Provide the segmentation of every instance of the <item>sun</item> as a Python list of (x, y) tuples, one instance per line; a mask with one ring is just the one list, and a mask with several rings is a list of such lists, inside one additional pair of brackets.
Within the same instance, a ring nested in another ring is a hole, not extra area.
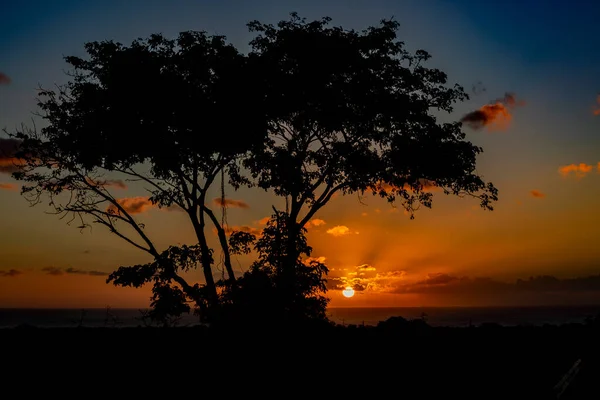
[(352, 287), (349, 286), (345, 288), (346, 289), (342, 291), (343, 296), (347, 297), (345, 298), (350, 298), (354, 296), (355, 292)]

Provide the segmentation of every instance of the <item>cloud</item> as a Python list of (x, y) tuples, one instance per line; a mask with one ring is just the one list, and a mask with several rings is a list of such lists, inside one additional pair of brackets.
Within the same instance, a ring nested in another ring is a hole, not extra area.
[(420, 279), (416, 279), (402, 270), (378, 271), (373, 265), (365, 264), (352, 268), (330, 268), (327, 284), (328, 289), (339, 291), (350, 285), (356, 292), (384, 293), (398, 295), (418, 295), (434, 304), (475, 305), (521, 305), (600, 304), (600, 274), (573, 278), (560, 278), (549, 275), (541, 275), (510, 281), (503, 281), (488, 277), (476, 277), (462, 276), (445, 273), (431, 273)]
[(343, 290), (349, 286), (358, 292), (367, 291), (383, 293), (388, 292), (393, 292), (400, 282), (404, 280), (406, 273), (400, 270), (392, 271), (384, 271), (378, 272), (376, 268), (369, 264), (363, 264), (350, 269), (331, 269), (330, 275), (327, 279), (327, 287), (331, 290)]
[(272, 217), (265, 217), (261, 219), (260, 220), (255, 222), (255, 223), (259, 225), (264, 225), (262, 226), (266, 225), (271, 218)]
[(416, 294), (421, 295), (433, 302), (444, 302), (448, 304), (515, 305), (549, 305), (572, 304), (597, 304), (600, 300), (600, 275), (561, 279), (551, 275), (541, 275), (513, 281), (502, 281), (487, 277), (463, 277), (441, 274), (447, 280), (446, 284), (440, 281), (423, 284), (424, 281), (410, 284), (401, 283), (391, 292), (399, 295), (406, 294)]
[(46, 267), (42, 268), (42, 271), (47, 273), (48, 275), (59, 276), (64, 274), (63, 270), (61, 268), (53, 267)]
[[(577, 178), (583, 178), (595, 168), (591, 165), (584, 163), (579, 164), (572, 164), (566, 165), (559, 167), (558, 171), (563, 177), (567, 177), (571, 175), (571, 172)], [(600, 162), (598, 168), (600, 171)]]
[(362, 213), (361, 214), (362, 217), (367, 217), (368, 215), (368, 213), (366, 212), (364, 212)]
[(78, 274), (96, 276), (106, 276), (109, 274), (107, 273), (102, 271), (92, 270), (82, 270), (69, 267), (64, 270), (65, 273), (70, 274)]
[[(151, 209), (156, 206), (150, 201), (148, 197), (139, 196), (137, 197), (122, 198), (116, 200), (119, 205), (129, 214), (137, 214), (142, 213)], [(107, 209), (108, 212), (112, 212), (117, 213), (119, 212), (118, 208), (111, 204)]]
[(228, 199), (227, 198), (223, 199), (219, 197), (212, 200), (217, 205), (222, 207), (223, 206), (230, 208), (238, 208), (247, 209), (251, 207), (247, 204), (247, 203), (242, 200)]
[(325, 264), (326, 260), (326, 257), (322, 256), (318, 256), (320, 257), (309, 257), (307, 258), (303, 261), (305, 265), (309, 265), (312, 262), (317, 262), (323, 264)]
[(443, 273), (431, 273), (433, 274), (428, 274), (428, 278), (424, 280), (416, 282), (416, 285), (440, 285), (447, 284), (456, 280), (460, 278)]
[(18, 186), (14, 184), (8, 183), (1, 183), (0, 181), (0, 190), (18, 191)]
[(512, 119), (511, 110), (517, 106), (525, 104), (521, 101), (517, 101), (514, 94), (510, 93), (506, 93), (504, 97), (483, 106), (479, 109), (465, 115), (461, 118), (461, 122), (467, 125), (474, 130), (478, 130), (486, 127), (493, 130), (504, 130), (508, 128)]
[(15, 277), (20, 275), (24, 273), (20, 270), (14, 269), (7, 270), (9, 271), (0, 270), (0, 277)]
[(593, 109), (593, 115), (597, 115), (596, 116), (600, 115), (600, 95), (598, 95), (596, 100), (597, 104)]
[(91, 178), (86, 178), (86, 181), (91, 184), (98, 186), (105, 187), (113, 187), (119, 189), (127, 189), (127, 185), (121, 180), (115, 179), (107, 179), (105, 180), (101, 179), (95, 180)]
[(308, 222), (305, 226), (306, 229), (309, 229), (313, 227), (317, 227), (326, 224), (326, 222), (322, 219), (321, 219), (316, 218), (309, 221)]
[(543, 198), (547, 196), (543, 193), (537, 190), (531, 190), (530, 193), (531, 196), (535, 198)]
[(326, 233), (331, 235), (335, 237), (339, 237), (344, 236), (351, 234), (357, 234), (360, 232), (353, 232), (346, 226), (342, 225), (338, 225), (326, 231)]
[(0, 85), (3, 84), (9, 84), (11, 81), (11, 79), (4, 73), (0, 72)]
[(5, 173), (9, 174), (18, 171), (18, 167), (22, 162), (21, 160), (16, 158), (15, 155), (21, 142), (20, 140), (9, 138), (0, 138), (0, 173)]
[(83, 270), (70, 267), (65, 269), (60, 268), (50, 266), (52, 267), (45, 267), (41, 270), (49, 275), (57, 276), (61, 276), (67, 274), (77, 274), (81, 275), (100, 276), (106, 276), (109, 274), (103, 271), (91, 270)]

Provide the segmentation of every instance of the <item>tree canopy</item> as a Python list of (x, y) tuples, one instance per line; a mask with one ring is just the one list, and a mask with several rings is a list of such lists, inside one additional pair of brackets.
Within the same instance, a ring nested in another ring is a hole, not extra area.
[[(223, 246), (228, 247), (224, 229), (207, 203), (206, 192), (220, 174), (226, 174), (235, 186), (240, 182), (238, 157), (256, 144), (262, 144), (267, 124), (259, 93), (254, 86), (247, 59), (220, 36), (208, 36), (202, 32), (182, 32), (175, 41), (156, 35), (134, 41), (129, 47), (111, 41), (86, 43), (87, 58), (65, 57), (72, 68), (70, 82), (54, 90), (40, 90), (39, 107), (47, 125), (39, 131), (24, 130), (13, 135), (21, 141), (20, 157), (29, 161), (14, 177), (29, 182), (22, 190), (31, 202), (37, 203), (43, 195), (49, 195), (51, 204), (59, 214), (70, 214), (80, 218), (82, 228), (90, 222), (101, 224), (136, 247), (150, 253), (159, 263), (155, 265), (166, 280), (157, 287), (165, 294), (165, 282), (175, 282), (192, 298), (199, 298), (198, 288), (186, 283), (173, 263), (163, 261), (165, 257), (134, 217), (111, 191), (111, 181), (104, 178), (106, 173), (119, 173), (134, 181), (143, 182), (150, 193), (149, 201), (161, 207), (176, 207), (187, 213), (198, 240), (199, 261), (203, 268), (206, 282), (206, 295), (216, 301), (216, 290), (212, 272), (212, 252), (207, 243), (205, 230), (206, 218), (216, 227)], [(124, 267), (110, 276), (109, 281), (126, 285), (124, 278), (133, 276)], [(236, 279), (228, 257), (225, 263), (230, 280)], [(133, 229), (125, 233), (123, 225)]]
[[(248, 26), (258, 35), (251, 42), (253, 55), (259, 64), (268, 103), (267, 108), (272, 126), (267, 144), (258, 152), (251, 153), (245, 162), (260, 186), (287, 198), (290, 205), (289, 215), (302, 226), (339, 191), (344, 194), (372, 192), (393, 202), (399, 199), (404, 207), (411, 212), (420, 204), (431, 207), (432, 194), (428, 189), (438, 187), (448, 194), (473, 196), (479, 198), (482, 208), (491, 209), (498, 193), (493, 185), (485, 183), (476, 172), (476, 156), (483, 150), (466, 140), (460, 122), (439, 124), (432, 111), (452, 112), (452, 104), (469, 98), (460, 85), (448, 86), (445, 72), (423, 66), (430, 56), (424, 49), (411, 54), (397, 38), (398, 22), (384, 19), (380, 25), (360, 32), (329, 26), (329, 18), (309, 22), (293, 13), (291, 18), (275, 26), (253, 21)], [(309, 206), (300, 219), (302, 206)]]

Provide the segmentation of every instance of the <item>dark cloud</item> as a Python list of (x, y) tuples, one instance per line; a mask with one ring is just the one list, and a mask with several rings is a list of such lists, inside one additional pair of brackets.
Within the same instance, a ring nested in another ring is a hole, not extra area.
[(4, 73), (0, 72), (0, 85), (3, 84), (9, 84), (11, 81), (11, 79)]
[(87, 272), (88, 275), (93, 276), (107, 276), (108, 274), (108, 273), (101, 271), (93, 270), (91, 270)]
[(530, 193), (531, 196), (535, 198), (543, 198), (547, 196), (543, 193), (537, 190), (531, 190)]
[[(132, 197), (117, 199), (117, 203), (129, 214), (137, 214), (142, 213), (151, 209), (155, 207), (149, 199), (149, 197), (139, 196), (137, 197)], [(120, 210), (113, 205), (108, 207), (107, 211), (112, 212), (118, 214)]]
[(24, 273), (23, 272), (19, 270), (15, 269), (9, 269), (11, 270), (3, 271), (5, 270), (0, 270), (0, 277), (15, 277), (20, 275)]
[(100, 276), (104, 276), (108, 275), (108, 273), (100, 271), (92, 270), (85, 270), (77, 269), (70, 267), (63, 270), (68, 274), (80, 274), (85, 275)]
[(42, 271), (46, 272), (48, 275), (59, 276), (64, 274), (63, 270), (59, 268), (55, 267), (46, 267), (42, 268)]
[(104, 187), (104, 188), (109, 187), (113, 187), (119, 189), (127, 189), (127, 186), (124, 181), (117, 179), (96, 179), (86, 178), (86, 181), (94, 185)]
[(242, 200), (229, 199), (225, 198), (225, 199), (219, 197), (214, 199), (213, 200), (213, 201), (216, 205), (221, 206), (225, 205), (223, 206), (230, 208), (238, 208), (247, 209), (251, 207), (244, 201)]
[[(433, 280), (426, 284), (427, 280), (411, 284), (400, 284), (391, 292), (398, 294), (419, 294), (433, 302), (444, 302), (448, 304), (509, 305), (548, 305), (571, 304), (595, 304), (600, 303), (600, 275), (563, 279), (548, 275), (537, 276), (510, 282), (506, 282), (487, 277), (472, 278), (438, 274), (438, 280)], [(447, 283), (441, 283), (444, 279)]]
[(432, 274), (429, 274), (427, 279), (417, 282), (417, 285), (434, 285), (447, 284), (458, 279), (457, 277), (442, 273), (436, 273)]
[(521, 101), (517, 101), (515, 95), (512, 93), (506, 93), (504, 97), (483, 106), (479, 109), (471, 112), (463, 116), (461, 122), (476, 130), (486, 127), (500, 129), (502, 130), (508, 127), (512, 119), (511, 110), (515, 107), (525, 104)]
[(109, 274), (103, 271), (91, 270), (86, 270), (78, 269), (70, 267), (65, 269), (54, 267), (46, 267), (41, 270), (50, 275), (56, 276), (60, 276), (66, 274), (90, 275), (91, 276), (105, 276)]

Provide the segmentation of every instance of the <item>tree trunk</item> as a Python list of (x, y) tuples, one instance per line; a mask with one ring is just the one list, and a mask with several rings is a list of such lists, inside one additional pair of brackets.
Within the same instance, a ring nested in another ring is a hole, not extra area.
[(224, 263), (229, 279), (232, 284), (235, 282), (235, 275), (232, 267), (230, 253), (227, 238), (223, 226), (220, 224), (215, 215), (212, 211), (206, 207), (203, 207), (202, 212), (206, 213), (212, 221), (217, 231), (218, 236), (220, 243), (224, 256)]
[(231, 262), (231, 259), (228, 244), (224, 229), (222, 227), (218, 227), (217, 230), (221, 246), (223, 250), (224, 258), (224, 263), (229, 279), (232, 284), (235, 282), (235, 277)]
[(206, 283), (206, 287), (208, 294), (209, 307), (213, 309), (218, 305), (218, 299), (215, 281), (212, 272), (212, 259), (204, 231), (205, 223), (203, 213), (200, 214), (200, 222), (193, 213), (190, 213), (190, 217), (200, 246), (201, 254), (201, 262), (204, 276)]

